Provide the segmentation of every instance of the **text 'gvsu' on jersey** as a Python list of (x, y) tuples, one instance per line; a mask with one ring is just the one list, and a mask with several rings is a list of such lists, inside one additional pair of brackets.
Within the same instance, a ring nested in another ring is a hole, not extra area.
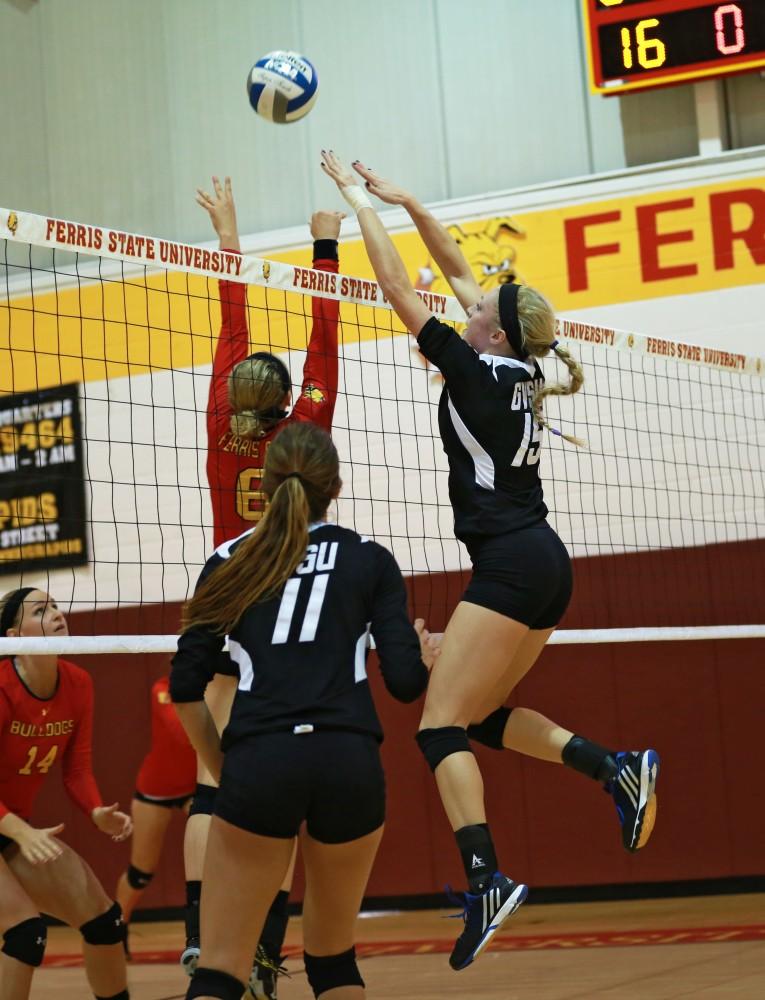
[(424, 356), (439, 369), (446, 382), (439, 404), (439, 429), (449, 463), (449, 494), (455, 517), (455, 535), (462, 541), (479, 536), (494, 536), (529, 527), (544, 520), (547, 514), (538, 471), (541, 431), (532, 409), (534, 394), (544, 385), (544, 378), (536, 360), (524, 361), (497, 355), (480, 355), (451, 328), (432, 317), (418, 335), (418, 344)]
[[(421, 659), (419, 641), (408, 616), (406, 588), (397, 562), (385, 548), (349, 530), (323, 522), (310, 526), (307, 555), (276, 597), (248, 608), (229, 636), (229, 652), (240, 668), (239, 688), (223, 739), (224, 750), (237, 740), (253, 734), (289, 730), (306, 724), (318, 729), (342, 729), (370, 733), (382, 740), (382, 732), (367, 681), (366, 666), (369, 632), (374, 636), (383, 677), (388, 691), (401, 702), (413, 701), (426, 689), (428, 673)], [(199, 701), (214, 672), (224, 639), (205, 627), (189, 630), (180, 637), (171, 675), (171, 695), (175, 702)], [(256, 528), (220, 546), (206, 564), (200, 577), (200, 583), (229, 557)]]

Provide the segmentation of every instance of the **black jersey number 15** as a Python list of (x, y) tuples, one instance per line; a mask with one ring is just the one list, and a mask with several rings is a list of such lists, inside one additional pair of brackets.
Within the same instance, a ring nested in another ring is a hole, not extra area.
[(514, 468), (525, 464), (529, 466), (539, 463), (539, 453), (541, 445), (541, 428), (532, 412), (526, 412), (523, 438), (511, 464)]

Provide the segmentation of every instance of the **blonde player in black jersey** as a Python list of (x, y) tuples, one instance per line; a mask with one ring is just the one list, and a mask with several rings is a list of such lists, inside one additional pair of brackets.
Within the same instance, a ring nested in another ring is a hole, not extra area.
[[(218, 547), (205, 566), (195, 596), (185, 606), (183, 630), (171, 672), (170, 692), (191, 741), (219, 785), (208, 842), (201, 895), (201, 956), (187, 996), (240, 1000), (250, 969), (252, 940), (258, 940), (268, 906), (287, 872), (294, 839), (304, 821), (307, 829), (301, 841), (306, 875), (303, 921), (306, 972), (316, 997), (329, 993), (333, 1000), (359, 1000), (366, 994), (355, 960), (353, 928), (382, 832), (385, 805), (384, 780), (378, 749), (382, 734), (366, 676), (368, 638), (374, 636), (384, 681), (393, 697), (410, 702), (423, 692), (434, 653), (421, 620), (414, 629), (408, 619), (405, 585), (393, 556), (381, 546), (324, 520), (341, 485), (337, 452), (328, 434), (311, 423), (298, 423), (279, 431), (267, 451), (262, 487), (271, 502), (257, 527)], [(240, 680), (229, 723), (220, 740), (203, 697), (227, 634), (230, 655), (239, 666)]]
[[(439, 406), (439, 427), (449, 463), (449, 491), (455, 517), (455, 535), (469, 548), (474, 575), (445, 632), (429, 686), (417, 741), (433, 772), (462, 857), (469, 889), (465, 896), (465, 925), (449, 960), (454, 969), (464, 968), (476, 958), (502, 923), (523, 901), (528, 889), (500, 873), (485, 814), (482, 778), (469, 744), (469, 737), (496, 749), (509, 748), (551, 762), (564, 763), (603, 783), (615, 800), (625, 848), (633, 852), (646, 844), (655, 820), (655, 783), (659, 765), (657, 752), (617, 753), (575, 735), (530, 709), (503, 707), (510, 693), (533, 665), (567, 608), (572, 586), (570, 559), (563, 544), (547, 522), (538, 468), (545, 395), (576, 393), (584, 382), (581, 367), (555, 339), (555, 318), (550, 304), (535, 290), (507, 283), (484, 294), (454, 239), (416, 199), (356, 161), (353, 166), (368, 190), (386, 203), (402, 205), (409, 213), (429, 251), (469, 317), (464, 339), (433, 317), (410, 284), (403, 262), (356, 177), (331, 151), (322, 151), (322, 165), (357, 214), (366, 249), (382, 290), (426, 357), (439, 368), (446, 382)], [(568, 384), (546, 387), (537, 360), (553, 351), (571, 375)]]

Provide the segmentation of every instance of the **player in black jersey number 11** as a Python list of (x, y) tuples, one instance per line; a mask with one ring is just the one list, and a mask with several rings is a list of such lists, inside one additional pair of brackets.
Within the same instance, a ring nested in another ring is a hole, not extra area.
[[(454, 512), (456, 537), (466, 545), (474, 567), (471, 580), (446, 629), (429, 686), (417, 741), (432, 770), (461, 854), (469, 889), (465, 895), (464, 928), (449, 959), (453, 969), (463, 969), (480, 954), (504, 920), (524, 901), (528, 889), (500, 872), (484, 809), (482, 778), (468, 740), (568, 765), (603, 783), (615, 800), (624, 845), (630, 852), (642, 848), (650, 836), (655, 816), (654, 788), (660, 762), (654, 750), (619, 754), (573, 734), (530, 709), (504, 707), (504, 702), (538, 657), (567, 608), (573, 586), (567, 549), (547, 522), (539, 471), (541, 432), (547, 426), (542, 409), (545, 395), (576, 393), (584, 381), (581, 367), (555, 339), (555, 318), (550, 304), (534, 289), (507, 283), (483, 293), (456, 241), (416, 199), (356, 161), (352, 173), (331, 151), (322, 151), (322, 166), (356, 212), (368, 254), (383, 292), (425, 356), (440, 369), (445, 384), (439, 404), (439, 428), (449, 465), (449, 495)], [(434, 317), (412, 288), (402, 261), (355, 174), (362, 178), (368, 191), (389, 204), (400, 204), (407, 210), (438, 267), (469, 317), (464, 338)], [(569, 382), (546, 387), (538, 359), (552, 353), (568, 368)]]
[[(289, 865), (294, 838), (305, 822), (301, 843), (306, 875), (303, 922), (306, 973), (314, 993), (363, 998), (364, 986), (354, 956), (354, 925), (383, 828), (386, 790), (378, 748), (383, 735), (367, 681), (366, 660), (371, 633), (387, 690), (400, 701), (412, 701), (424, 691), (435, 654), (423, 622), (409, 623), (405, 583), (393, 556), (382, 546), (325, 520), (328, 507), (341, 488), (338, 454), (328, 433), (309, 423), (294, 423), (277, 433), (266, 456), (262, 487), (270, 502), (259, 525), (218, 547), (205, 566), (194, 597), (185, 605), (183, 627), (172, 669), (170, 691), (190, 740), (219, 784), (205, 859), (201, 898), (201, 955), (187, 997), (240, 1000), (250, 970), (252, 942), (258, 940), (266, 913)], [(238, 665), (240, 680), (229, 722), (220, 740), (202, 697), (227, 634), (229, 654)]]

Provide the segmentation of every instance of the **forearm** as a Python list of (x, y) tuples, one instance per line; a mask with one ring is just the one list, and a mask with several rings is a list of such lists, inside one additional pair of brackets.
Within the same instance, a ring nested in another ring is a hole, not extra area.
[(176, 711), (190, 742), (206, 767), (217, 781), (219, 779), (223, 760), (223, 756), (220, 745), (220, 738), (212, 716), (205, 701), (175, 703)]
[(398, 290), (412, 291), (412, 287), (404, 264), (394, 244), (374, 208), (365, 208), (358, 212), (358, 220), (368, 255), (378, 281), (388, 299), (396, 306), (395, 297)]
[(239, 234), (234, 228), (233, 230), (219, 231), (220, 249), (241, 253)]
[(403, 203), (416, 227), (427, 249), (445, 278), (466, 276), (472, 273), (469, 265), (457, 243), (442, 224), (421, 204), (411, 196)]
[(31, 828), (29, 824), (20, 817), (13, 813), (8, 812), (0, 820), (0, 834), (11, 839), (16, 840)]

